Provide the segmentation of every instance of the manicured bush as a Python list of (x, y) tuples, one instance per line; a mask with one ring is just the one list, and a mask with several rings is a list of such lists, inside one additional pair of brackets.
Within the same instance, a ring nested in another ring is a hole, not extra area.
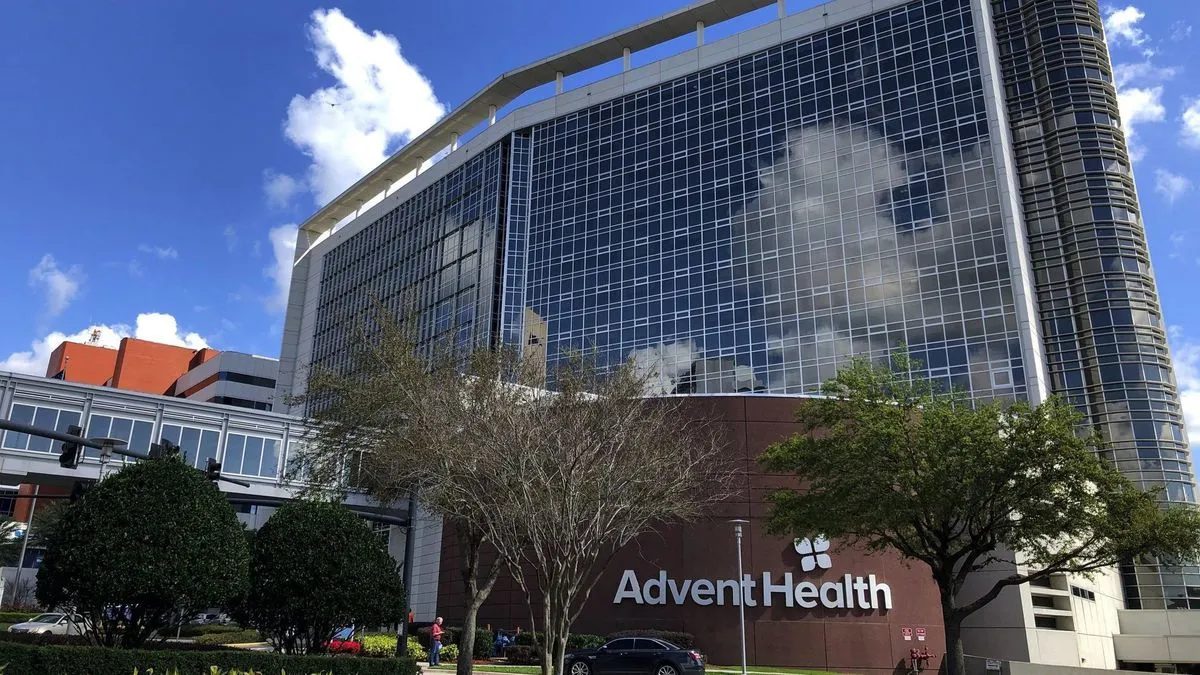
[(257, 630), (251, 629), (242, 629), (237, 631), (227, 632), (218, 632), (201, 635), (194, 637), (194, 643), (199, 644), (218, 644), (222, 645), (237, 644), (255, 643), (264, 641), (262, 637)]
[(537, 644), (541, 644), (543, 640), (543, 636), (541, 632), (529, 631), (524, 631), (514, 636), (513, 644), (517, 646), (529, 646), (531, 647), (535, 645), (535, 635)]
[(673, 631), (653, 630), (625, 630), (609, 634), (604, 640), (607, 641), (623, 637), (640, 637), (657, 638), (676, 645), (685, 649), (691, 649), (695, 648), (695, 639), (693, 635), (689, 633)]
[(594, 649), (599, 647), (607, 642), (603, 636), (587, 634), (571, 634), (568, 638), (567, 645), (568, 649)]
[(182, 627), (179, 631), (179, 637), (196, 637), (202, 635), (239, 632), (245, 630), (243, 627), (233, 624), (224, 625), (220, 624), (190, 624)]
[(439, 654), (440, 661), (452, 662), (457, 660), (459, 655), (458, 646), (454, 644), (448, 644), (443, 647)]
[(253, 537), (249, 569), (250, 590), (234, 612), (240, 623), (257, 628), (272, 644), (290, 654), (317, 651), (342, 627), (352, 625), (389, 625), (402, 621), (405, 599), (400, 570), (383, 542), (364, 521), (339, 502), (291, 501), (278, 508)]
[(373, 657), (390, 657), (395, 654), (396, 642), (396, 638), (395, 634), (375, 633), (364, 634), (361, 640), (362, 646), (362, 655)]
[(536, 665), (539, 661), (539, 657), (535, 648), (527, 645), (512, 645), (507, 648), (505, 652), (505, 657), (510, 665)]
[(495, 641), (495, 637), (492, 632), (485, 629), (477, 629), (472, 654), (473, 659), (486, 659), (490, 657)]
[(325, 673), (333, 675), (417, 675), (419, 671), (412, 659), (371, 659), (343, 656), (311, 656), (229, 650), (206, 652), (128, 650), (90, 647), (36, 646), (0, 641), (0, 664), (7, 664), (5, 672), (17, 674), (36, 673), (83, 675), (125, 675), (137, 671), (144, 673), (152, 668), (156, 672), (173, 672), (177, 669), (180, 675), (209, 675), (214, 667), (220, 672), (236, 669), (269, 675), (280, 675), (284, 673)]
[[(90, 489), (84, 497), (66, 508), (57, 522), (46, 531), (47, 549), (37, 575), (36, 598), (45, 606), (77, 606), (100, 642), (109, 646), (141, 647), (159, 632), (175, 632), (170, 619), (220, 605), (245, 591), (247, 580), (244, 528), (225, 495), (204, 474), (177, 458), (166, 458), (130, 463)], [(129, 607), (133, 619), (119, 619), (104, 608), (115, 606)]]
[(39, 612), (25, 612), (11, 611), (9, 612), (0, 612), (0, 623), (9, 623), (11, 624), (24, 622), (40, 614)]

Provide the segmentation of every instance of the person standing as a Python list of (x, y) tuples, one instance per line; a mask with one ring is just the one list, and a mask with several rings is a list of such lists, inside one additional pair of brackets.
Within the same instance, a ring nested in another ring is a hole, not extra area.
[(444, 631), (442, 627), (443, 617), (437, 617), (431, 628), (431, 646), (429, 662), (430, 667), (440, 665), (440, 653), (442, 646), (442, 642)]

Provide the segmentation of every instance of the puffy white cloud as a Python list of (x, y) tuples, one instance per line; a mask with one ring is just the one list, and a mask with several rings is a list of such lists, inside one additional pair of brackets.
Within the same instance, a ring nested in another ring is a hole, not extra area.
[(1148, 84), (1158, 83), (1172, 79), (1178, 74), (1180, 69), (1172, 66), (1159, 66), (1148, 60), (1138, 62), (1114, 64), (1114, 84), (1119, 88), (1137, 83)]
[(1174, 202), (1192, 189), (1193, 185), (1191, 180), (1184, 176), (1176, 174), (1164, 169), (1157, 169), (1155, 172), (1155, 190), (1166, 198), (1168, 202)]
[(264, 269), (264, 275), (273, 282), (273, 289), (265, 302), (268, 311), (277, 313), (282, 312), (286, 309), (294, 260), (298, 227), (292, 223), (271, 229), (268, 236), (272, 247), (272, 264)]
[(52, 255), (46, 253), (35, 267), (31, 269), (28, 276), (30, 286), (43, 292), (45, 305), (44, 310), (46, 316), (53, 317), (62, 313), (78, 293), (85, 277), (80, 267), (74, 266), (64, 270), (60, 268)]
[(162, 260), (173, 260), (178, 258), (178, 251), (172, 247), (165, 247), (153, 246), (145, 244), (138, 245), (138, 251), (147, 254), (152, 255)]
[(52, 352), (64, 341), (79, 342), (88, 342), (95, 333), (97, 338), (95, 344), (102, 347), (117, 348), (123, 338), (130, 337), (195, 349), (208, 347), (207, 341), (196, 332), (180, 332), (177, 320), (168, 313), (142, 313), (137, 316), (134, 329), (126, 324), (95, 324), (71, 334), (54, 331), (39, 339), (32, 342), (29, 350), (12, 353), (0, 363), (0, 370), (36, 375), (44, 375)]
[(1187, 39), (1191, 36), (1192, 30), (1192, 26), (1183, 20), (1177, 20), (1171, 24), (1170, 28), (1171, 32), (1170, 38), (1174, 41), (1179, 41)]
[(1189, 102), (1180, 118), (1181, 126), (1180, 132), (1182, 141), (1186, 144), (1196, 148), (1200, 148), (1200, 99), (1194, 99)]
[(662, 344), (634, 350), (630, 353), (629, 358), (638, 374), (645, 380), (645, 385), (648, 395), (659, 395), (675, 393), (681, 379), (691, 373), (693, 361), (701, 357), (693, 341), (686, 340), (670, 344)]
[(1166, 111), (1162, 102), (1163, 86), (1153, 86), (1151, 87), (1129, 87), (1118, 90), (1118, 102), (1121, 113), (1122, 126), (1125, 134), (1131, 160), (1137, 161), (1145, 155), (1145, 149), (1137, 142), (1135, 126), (1145, 122), (1159, 122), (1166, 118)]
[(318, 66), (336, 79), (336, 84), (315, 91), (306, 97), (298, 95), (290, 101), (285, 129), (286, 136), (312, 159), (306, 183), (320, 204), (328, 202), (386, 159), (390, 151), (424, 131), (445, 113), (445, 107), (437, 100), (430, 83), (401, 53), (400, 45), (396, 38), (378, 31), (367, 33), (336, 9), (314, 11), (309, 28), (309, 34)]
[(1137, 25), (1145, 16), (1144, 12), (1132, 5), (1119, 9), (1111, 8), (1105, 12), (1104, 23), (1105, 32), (1109, 41), (1115, 44), (1123, 42), (1135, 46), (1143, 45), (1147, 38), (1144, 32)]
[(305, 190), (305, 186), (299, 181), (290, 175), (278, 173), (268, 168), (263, 174), (264, 190), (269, 205), (276, 208), (285, 208), (295, 196)]
[(1178, 329), (1173, 327), (1171, 344), (1173, 365), (1189, 441), (1195, 447), (1200, 441), (1200, 344), (1186, 339)]

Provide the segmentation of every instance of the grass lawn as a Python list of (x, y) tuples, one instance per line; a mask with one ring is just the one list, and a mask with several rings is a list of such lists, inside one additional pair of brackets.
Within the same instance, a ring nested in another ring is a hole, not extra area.
[[(538, 665), (511, 665), (484, 663), (475, 662), (475, 673), (511, 673), (515, 675), (541, 675), (541, 667)], [(455, 670), (455, 664), (449, 663), (444, 663), (441, 665), (431, 665), (431, 670)]]
[[(771, 673), (780, 673), (783, 675), (835, 675), (823, 670), (805, 670), (802, 668), (786, 668), (781, 665), (751, 665), (746, 669), (746, 673), (753, 673), (764, 675)], [(710, 673), (742, 673), (742, 667), (739, 665), (707, 665), (703, 668)]]
[[(511, 673), (515, 675), (540, 675), (541, 671), (539, 666), (521, 666), (496, 664), (476, 663), (474, 667), (474, 672)], [(824, 671), (810, 670), (783, 667), (755, 666), (749, 666), (746, 672), (758, 675), (776, 674), (789, 675), (835, 675)], [(740, 666), (707, 665), (705, 670), (710, 673), (735, 673), (740, 675), (741, 670)], [(444, 664), (432, 667), (433, 670), (452, 671), (456, 668), (453, 664)]]

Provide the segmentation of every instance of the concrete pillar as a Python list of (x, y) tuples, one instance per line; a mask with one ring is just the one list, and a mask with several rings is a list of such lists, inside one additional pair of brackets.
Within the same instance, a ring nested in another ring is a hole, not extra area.
[(704, 31), (705, 25), (703, 21), (696, 21), (696, 31), (697, 47), (703, 46), (704, 42)]
[(555, 93), (560, 95), (563, 91), (563, 74), (561, 71), (557, 71), (555, 77)]
[(459, 135), (456, 131), (451, 134), (451, 151), (457, 150), (459, 145)]
[(496, 106), (492, 104), (489, 108), (489, 126), (494, 124), (496, 120)]
[(787, 12), (786, 7), (786, 0), (777, 0), (776, 4), (777, 6), (777, 16), (781, 19), (785, 17)]
[(631, 54), (630, 49), (627, 47), (623, 49), (623, 71), (629, 71), (631, 67)]
[(425, 159), (423, 156), (416, 156), (417, 163), (417, 167), (415, 171), (415, 175), (419, 175), (421, 171), (422, 166)]

